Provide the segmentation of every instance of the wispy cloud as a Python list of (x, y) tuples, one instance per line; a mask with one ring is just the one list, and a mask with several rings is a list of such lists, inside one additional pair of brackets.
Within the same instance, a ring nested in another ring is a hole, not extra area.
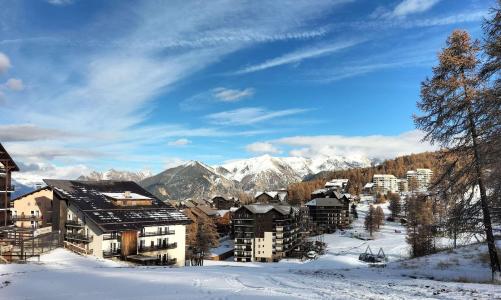
[(339, 42), (329, 45), (303, 49), (292, 52), (266, 61), (262, 63), (246, 67), (242, 69), (235, 72), (235, 74), (243, 74), (250, 73), (267, 69), (287, 64), (295, 63), (299, 62), (303, 60), (317, 57), (333, 53), (348, 48), (352, 47), (360, 43), (360, 41), (350, 41), (346, 42)]
[(253, 88), (246, 88), (241, 90), (235, 89), (230, 89), (222, 87), (217, 88), (213, 89), (213, 96), (217, 99), (224, 102), (234, 102), (253, 96), (255, 91)]
[(378, 7), (371, 15), (371, 17), (376, 18), (384, 18), (388, 19), (393, 18), (403, 18), (407, 16), (412, 14), (421, 13), (429, 10), (441, 0), (404, 0), (399, 3), (392, 9), (390, 9), (383, 7)]
[(168, 145), (171, 146), (180, 147), (188, 145), (192, 143), (191, 141), (185, 138), (180, 138), (182, 139), (176, 139), (178, 140), (168, 142)]
[(11, 67), (11, 63), (9, 57), (5, 54), (1, 52), (0, 53), (0, 74), (1, 74), (5, 72)]
[[(27, 34), (28, 38), (7, 36), (8, 43), (25, 43), (31, 47), (36, 43), (65, 47), (58, 60), (48, 59), (52, 54), (45, 56), (44, 47), (31, 56), (21, 52), (15, 54), (16, 77), (23, 78), (23, 74), (29, 74), (30, 89), (21, 95), (9, 94), (4, 105), (0, 106), (0, 113), (8, 117), (1, 119), (0, 124), (33, 124), (33, 128), (25, 129), (31, 132), (22, 142), (19, 137), (9, 137), (15, 155), (19, 145), (26, 145), (36, 149), (40, 142), (35, 136), (53, 139), (61, 151), (87, 148), (90, 143), (100, 153), (104, 153), (109, 158), (126, 157), (139, 149), (131, 144), (138, 145), (155, 143), (160, 148), (166, 137), (174, 137), (256, 135), (266, 130), (234, 131), (215, 127), (201, 128), (165, 123), (159, 126), (148, 124), (159, 95), (166, 93), (184, 79), (236, 51), (264, 42), (283, 40), (299, 40), (315, 38), (326, 34), (326, 29), (307, 28), (306, 24), (337, 4), (348, 1), (315, 0), (298, 0), (285, 11), (281, 3), (269, 3), (265, 12), (251, 3), (204, 2), (202, 9), (199, 2), (182, 1), (168, 6), (154, 1), (141, 2), (131, 10), (127, 8), (104, 12), (95, 16), (92, 21), (67, 31), (54, 31), (40, 39)], [(220, 100), (233, 101), (251, 96), (252, 91), (244, 89), (237, 92), (219, 91)], [(60, 128), (67, 128), (81, 136), (69, 141), (63, 136), (53, 137), (50, 131), (55, 132)], [(19, 18), (2, 19), (2, 28), (16, 27), (16, 23), (7, 23), (22, 19), (23, 8), (19, 8)], [(3, 54), (1, 62), (2, 72), (7, 71), (11, 64), (7, 56)], [(266, 119), (294, 113), (290, 112), (267, 112)], [(43, 159), (63, 154), (49, 155), (39, 153)], [(127, 30), (118, 30), (124, 23), (128, 24)]]
[(267, 142), (257, 142), (248, 145), (245, 147), (246, 151), (253, 153), (262, 153), (275, 154), (279, 154), (283, 152), (271, 143)]
[(207, 117), (212, 123), (220, 125), (250, 125), (277, 118), (298, 114), (308, 111), (307, 109), (289, 109), (273, 111), (270, 111), (263, 108), (255, 107), (245, 107), (239, 109), (214, 113), (207, 116)]
[(69, 5), (74, 3), (74, 0), (47, 0), (47, 3), (57, 6), (64, 6)]
[(39, 127), (35, 125), (29, 124), (21, 124), (19, 125), (0, 125), (0, 141), (4, 142), (27, 141), (53, 140), (57, 139), (61, 139), (78, 136), (74, 133), (67, 132), (57, 129), (52, 129)]
[(20, 91), (24, 90), (24, 85), (22, 80), (21, 79), (13, 78), (9, 78), (4, 85), (7, 88), (13, 91)]

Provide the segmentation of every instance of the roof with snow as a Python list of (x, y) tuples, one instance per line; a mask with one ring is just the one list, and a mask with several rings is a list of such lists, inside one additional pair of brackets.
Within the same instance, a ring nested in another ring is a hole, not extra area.
[(373, 188), (375, 184), (371, 182), (370, 183), (366, 183), (364, 187), (366, 189)]
[(341, 201), (335, 198), (317, 198), (310, 201), (305, 204), (307, 206), (336, 206), (343, 207), (344, 205)]
[(274, 210), (278, 212), (283, 215), (287, 215), (291, 213), (292, 207), (288, 205), (284, 205), (264, 204), (248, 204), (250, 205), (245, 205), (238, 209), (240, 209), (244, 208), (255, 214), (263, 214), (267, 213), (272, 210)]
[[(129, 230), (138, 230), (146, 226), (152, 226), (178, 224), (189, 224), (191, 221), (182, 213), (169, 204), (165, 203), (154, 196), (134, 182), (130, 181), (89, 181), (67, 180), (58, 180), (44, 179), (44, 181), (53, 191), (59, 198), (67, 200), (85, 215), (86, 219), (96, 224), (103, 232), (107, 232)], [(116, 206), (109, 195), (124, 195), (125, 191), (129, 195), (133, 195), (142, 199), (148, 198), (152, 200), (150, 205)]]

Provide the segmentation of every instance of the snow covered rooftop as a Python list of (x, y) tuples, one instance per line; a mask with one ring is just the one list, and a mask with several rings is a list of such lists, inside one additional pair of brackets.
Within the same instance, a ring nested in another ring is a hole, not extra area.
[[(165, 203), (154, 196), (134, 182), (130, 181), (89, 181), (67, 180), (44, 180), (53, 190), (55, 195), (62, 199), (67, 200), (85, 215), (87, 219), (91, 221), (104, 232), (131, 230), (135, 230), (140, 229), (145, 226), (168, 225), (173, 224), (187, 224), (191, 222), (186, 216), (169, 204)], [(115, 199), (123, 196), (126, 191), (128, 196), (140, 199), (146, 199), (151, 200), (151, 205), (122, 206), (117, 207), (110, 198)]]
[(101, 193), (104, 195), (111, 198), (119, 200), (142, 200), (146, 199), (148, 200), (152, 200), (152, 198), (136, 193), (118, 192), (120, 193)]

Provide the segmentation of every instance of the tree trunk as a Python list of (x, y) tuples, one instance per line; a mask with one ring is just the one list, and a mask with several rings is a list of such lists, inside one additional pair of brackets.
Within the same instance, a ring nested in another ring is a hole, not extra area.
[[(472, 113), (471, 100), (468, 94), (468, 90), (466, 86), (463, 86), (466, 100), (469, 101), (468, 110), (468, 115), (470, 131), (472, 137), (472, 141), (474, 153), (474, 160), (477, 183), (480, 189), (481, 205), (483, 216), (484, 229), (486, 234), (486, 238), (489, 252), (492, 275), (492, 281), (501, 281), (501, 266), (499, 261), (494, 237), (492, 229), (492, 225), (485, 186), (482, 177), (482, 171), (481, 156), (478, 147), (478, 135), (476, 125)], [(465, 79), (464, 70), (461, 75), (464, 83)]]

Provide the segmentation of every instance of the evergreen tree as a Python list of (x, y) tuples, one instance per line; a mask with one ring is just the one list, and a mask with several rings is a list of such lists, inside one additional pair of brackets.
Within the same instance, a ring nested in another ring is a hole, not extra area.
[(434, 252), (433, 233), (433, 215), (430, 201), (419, 197), (414, 196), (407, 199), (408, 212), (407, 225), (407, 235), (406, 239), (411, 248), (411, 256), (416, 257), (430, 254)]
[[(439, 65), (433, 68), (433, 78), (423, 81), (421, 91), (421, 100), (418, 104), (418, 108), (425, 114), (415, 118), (416, 126), (426, 132), (425, 140), (438, 144), (447, 150), (442, 152), (444, 162), (448, 161), (443, 169), (448, 175), (449, 189), (453, 190), (455, 194), (463, 193), (478, 187), (480, 194), (480, 202), (483, 218), (483, 223), (490, 256), (493, 279), (501, 278), (501, 268), (498, 258), (492, 228), (489, 203), (486, 186), (485, 175), (489, 169), (485, 154), (486, 146), (490, 144), (493, 137), (492, 133), (496, 128), (499, 116), (499, 102), (489, 97), (483, 97), (486, 84), (485, 80), (479, 75), (478, 42), (472, 42), (468, 33), (460, 30), (455, 30), (447, 40), (446, 47), (439, 55)], [(439, 183), (443, 177), (438, 175)]]
[(353, 218), (358, 219), (358, 215), (357, 208), (356, 210), (357, 205), (353, 203), (351, 206), (351, 213), (353, 217)]
[(375, 211), (375, 220), (377, 227), (378, 231), (380, 227), (380, 226), (384, 224), (384, 221), (385, 217), (384, 212), (381, 206), (377, 206), (376, 210)]
[(391, 211), (391, 215), (393, 219), (396, 219), (400, 214), (402, 210), (401, 200), (400, 195), (396, 193), (392, 193), (390, 196), (390, 200), (389, 209)]
[(371, 237), (373, 236), (373, 232), (375, 231), (377, 226), (376, 219), (376, 211), (373, 205), (370, 205), (369, 210), (366, 216), (364, 222), (365, 228), (368, 232), (369, 231)]

